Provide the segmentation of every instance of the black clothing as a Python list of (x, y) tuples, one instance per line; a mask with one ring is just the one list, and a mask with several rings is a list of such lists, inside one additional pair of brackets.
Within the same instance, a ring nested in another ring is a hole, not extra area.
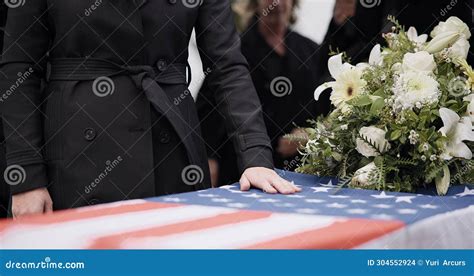
[[(324, 95), (318, 103), (314, 99), (314, 91), (319, 83), (320, 73), (320, 62), (319, 45), (305, 37), (293, 31), (289, 30), (285, 38), (286, 54), (282, 57), (270, 47), (258, 30), (258, 24), (250, 24), (250, 28), (242, 35), (242, 52), (249, 62), (251, 75), (262, 105), (266, 127), (274, 148), (277, 147), (279, 139), (284, 135), (289, 133), (297, 126), (308, 126), (307, 120), (316, 118), (320, 115), (328, 113), (330, 108), (329, 95)], [(235, 166), (232, 162), (234, 154), (225, 134), (218, 129), (224, 122), (221, 114), (215, 110), (220, 105), (212, 100), (212, 91), (205, 82), (198, 97), (198, 112), (202, 122), (203, 135), (208, 146), (208, 152), (210, 156), (220, 161), (220, 186), (238, 180), (238, 176), (235, 172)], [(276, 167), (290, 170), (294, 170), (297, 166), (287, 166), (295, 157), (285, 158), (274, 152), (274, 162)], [(274, 81), (283, 78), (289, 79), (291, 90), (283, 87), (279, 91)]]
[[(206, 188), (210, 186), (206, 150), (200, 134), (200, 126), (194, 101), (187, 90), (187, 48), (194, 26), (204, 68), (210, 68), (209, 81), (217, 100), (224, 102), (219, 109), (227, 118), (226, 127), (236, 149), (239, 171), (256, 166), (272, 168), (270, 143), (266, 133), (260, 110), (260, 105), (250, 78), (245, 60), (239, 49), (240, 43), (234, 27), (229, 1), (211, 0), (192, 6), (182, 1), (117, 1), (34, 0), (9, 11), (6, 30), (10, 35), (5, 41), (5, 51), (0, 68), (6, 75), (0, 85), (1, 90), (8, 90), (18, 77), (18, 72), (31, 72), (0, 107), (3, 114), (8, 163), (22, 166), (27, 173), (24, 183), (11, 187), (13, 194), (48, 186), (56, 210), (127, 199), (142, 198)], [(196, 185), (188, 186), (181, 173), (189, 165), (197, 166), (201, 172)], [(42, 80), (47, 81), (44, 90), (39, 87)], [(91, 9), (91, 4), (98, 6)]]
[[(1, 119), (0, 122), (0, 218), (4, 218), (7, 216), (9, 207), (10, 197), (9, 187), (5, 181), (3, 174), (6, 169), (5, 150), (5, 145), (4, 140), (3, 129)], [(5, 4), (2, 0), (0, 3), (0, 58), (1, 60), (3, 46), (4, 28), (6, 20), (7, 13), (7, 9)]]
[[(327, 61), (329, 57), (330, 47), (334, 51), (338, 50), (341, 52), (345, 51), (350, 58), (353, 64), (366, 61), (368, 59), (371, 49), (378, 43), (385, 44), (381, 34), (389, 32), (393, 25), (387, 19), (388, 15), (394, 15), (399, 22), (408, 29), (411, 25), (417, 29), (419, 35), (424, 33), (429, 35), (433, 28), (441, 21), (445, 21), (451, 16), (457, 16), (469, 26), (473, 35), (470, 39), (471, 48), (474, 45), (474, 33), (473, 14), (474, 0), (460, 0), (456, 1), (448, 0), (398, 0), (396, 1), (381, 1), (379, 6), (368, 8), (364, 7), (358, 0), (355, 16), (349, 19), (346, 23), (341, 26), (337, 24), (332, 19), (322, 46), (322, 52), (326, 52), (322, 61), (325, 71), (325, 80), (330, 78), (327, 69)], [(474, 53), (471, 49), (468, 58), (469, 64), (474, 64)]]

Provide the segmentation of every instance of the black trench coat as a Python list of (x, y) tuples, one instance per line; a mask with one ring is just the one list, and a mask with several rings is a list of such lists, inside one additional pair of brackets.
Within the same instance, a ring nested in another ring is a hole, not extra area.
[[(0, 69), (7, 76), (1, 81), (0, 91), (6, 91), (0, 101), (6, 139), (8, 165), (20, 166), (25, 172), (19, 184), (11, 186), (13, 195), (41, 187), (48, 187), (53, 199), (55, 210), (120, 200), (149, 197), (189, 190), (183, 186), (195, 184), (192, 189), (209, 188), (209, 176), (205, 146), (200, 134), (200, 129), (194, 101), (187, 90), (189, 75), (187, 68), (187, 47), (194, 26), (202, 60), (221, 112), (226, 118), (226, 127), (235, 147), (240, 172), (249, 167), (261, 166), (272, 168), (271, 148), (262, 117), (260, 104), (250, 78), (246, 62), (240, 51), (240, 42), (234, 28), (229, 0), (205, 0), (201, 2), (186, 0), (99, 0), (34, 0), (9, 10), (3, 58)], [(143, 12), (151, 15), (144, 19)], [(166, 186), (169, 180), (175, 184)]]

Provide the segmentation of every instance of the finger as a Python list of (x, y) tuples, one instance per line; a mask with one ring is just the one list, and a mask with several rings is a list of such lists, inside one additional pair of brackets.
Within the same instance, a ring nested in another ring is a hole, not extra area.
[(53, 203), (50, 201), (46, 201), (45, 204), (44, 209), (44, 213), (52, 213), (53, 211)]
[(295, 182), (290, 182), (282, 178), (280, 178), (280, 180), (283, 184), (284, 185), (290, 189), (292, 193), (300, 192), (301, 190), (301, 188), (295, 187), (297, 186), (293, 183)]
[(240, 187), (241, 191), (246, 191), (250, 190), (251, 184), (250, 182), (245, 175), (242, 175), (242, 176), (239, 182), (240, 182)]
[(303, 190), (301, 188), (297, 187), (293, 181), (289, 182), (289, 184), (294, 188), (296, 192), (300, 192)]
[(279, 193), (284, 194), (288, 194), (293, 193), (293, 189), (283, 181), (282, 181), (279, 179), (273, 179), (271, 183), (272, 185)]
[(262, 184), (258, 186), (260, 186), (259, 188), (264, 192), (270, 194), (275, 194), (279, 192), (272, 186), (270, 182), (265, 182)]

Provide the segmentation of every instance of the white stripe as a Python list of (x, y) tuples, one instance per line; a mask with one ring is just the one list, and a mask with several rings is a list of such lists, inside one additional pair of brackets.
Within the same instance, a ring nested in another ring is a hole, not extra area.
[(440, 214), (426, 218), (392, 233), (386, 235), (378, 239), (369, 242), (360, 246), (359, 249), (470, 249), (474, 249), (474, 236), (473, 232), (474, 226), (474, 204), (466, 208)]
[(343, 221), (343, 219), (327, 216), (316, 216), (285, 214), (274, 214), (269, 217), (252, 221), (220, 226), (203, 230), (193, 231), (161, 237), (132, 238), (125, 241), (121, 244), (121, 248), (138, 248), (149, 249), (153, 248), (168, 249), (226, 249), (241, 248), (306, 231), (326, 227), (337, 221)]
[(96, 239), (103, 236), (117, 234), (125, 232), (141, 230), (146, 228), (167, 225), (202, 218), (212, 217), (216, 215), (236, 212), (238, 211), (234, 209), (189, 205), (187, 206), (166, 208), (97, 217), (93, 218), (67, 222), (46, 224), (48, 225), (21, 224), (15, 225), (5, 230), (0, 237), (0, 248), (23, 249), (55, 249), (78, 248), (84, 248)]

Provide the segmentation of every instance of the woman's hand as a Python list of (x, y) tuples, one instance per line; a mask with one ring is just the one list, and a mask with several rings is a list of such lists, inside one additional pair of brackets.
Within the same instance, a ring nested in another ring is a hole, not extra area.
[(248, 191), (251, 187), (255, 187), (260, 189), (267, 193), (273, 194), (277, 193), (288, 194), (293, 194), (302, 190), (294, 185), (294, 184), (287, 181), (282, 178), (274, 171), (266, 168), (260, 167), (256, 167), (250, 168), (244, 171), (240, 180), (241, 191)]
[(47, 213), (52, 212), (53, 208), (53, 203), (49, 193), (46, 188), (41, 188), (34, 190), (15, 195), (12, 196), (12, 212), (14, 218), (18, 218), (30, 215)]

